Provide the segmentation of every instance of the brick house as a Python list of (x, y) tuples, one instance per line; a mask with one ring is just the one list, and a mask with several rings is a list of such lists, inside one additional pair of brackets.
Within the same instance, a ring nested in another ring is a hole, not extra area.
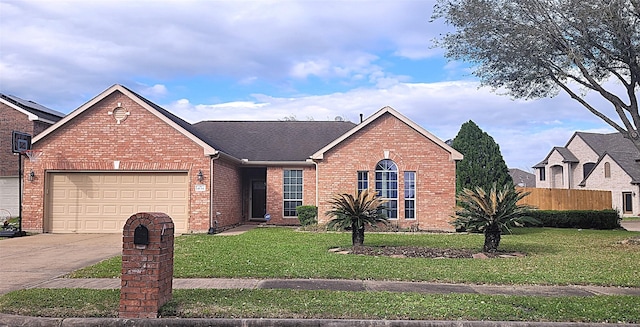
[(45, 107), (34, 102), (25, 100), (15, 96), (2, 94), (0, 92), (0, 208), (3, 215), (8, 213), (11, 217), (17, 217), (19, 214), (19, 171), (18, 156), (12, 152), (12, 132), (15, 131), (32, 135), (36, 135), (62, 118), (64, 114)]
[(269, 224), (298, 225), (295, 208), (299, 205), (316, 205), (319, 209), (319, 222), (326, 222), (327, 202), (335, 193), (367, 188), (376, 191), (389, 201), (387, 212), (393, 223), (401, 227), (417, 225), (423, 230), (454, 230), (449, 224), (455, 205), (455, 165), (462, 155), (390, 107), (383, 108), (359, 124), (349, 122), (291, 121), (206, 121), (190, 124), (121, 85), (114, 85), (97, 96), (33, 139), (33, 148), (44, 152), (39, 162), (27, 164), (37, 177), (25, 185), (24, 229), (34, 232), (75, 233), (119, 233), (124, 222), (133, 212), (156, 211), (168, 213), (173, 219), (177, 233), (205, 232), (211, 227), (222, 228), (239, 224), (266, 221), (265, 215), (270, 214)]
[(638, 198), (640, 181), (640, 153), (630, 140), (624, 138), (621, 133), (613, 133), (607, 134), (575, 132), (564, 147), (554, 147), (543, 161), (534, 166), (536, 178), (536, 187), (541, 188), (585, 189), (590, 190), (611, 190), (613, 207), (624, 216), (636, 216), (640, 214), (640, 202)]

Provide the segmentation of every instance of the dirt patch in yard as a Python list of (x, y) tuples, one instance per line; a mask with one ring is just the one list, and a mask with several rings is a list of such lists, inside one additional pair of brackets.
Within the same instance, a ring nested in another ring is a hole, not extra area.
[(465, 249), (447, 249), (423, 247), (401, 246), (382, 246), (378, 247), (366, 246), (360, 246), (349, 248), (334, 248), (329, 251), (344, 254), (351, 254), (375, 256), (386, 256), (398, 258), (431, 258), (435, 259), (458, 258), (475, 258), (479, 259), (498, 258), (507, 258), (524, 257), (525, 254), (518, 252), (506, 252), (484, 253), (473, 250)]

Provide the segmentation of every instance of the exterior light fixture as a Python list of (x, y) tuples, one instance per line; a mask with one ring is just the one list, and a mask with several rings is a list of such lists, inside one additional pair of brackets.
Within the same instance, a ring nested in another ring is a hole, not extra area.
[(204, 178), (204, 176), (202, 170), (199, 170), (198, 174), (197, 175), (197, 180), (200, 182), (202, 182)]
[(28, 175), (28, 179), (31, 183), (35, 178), (35, 174), (33, 170), (32, 169)]

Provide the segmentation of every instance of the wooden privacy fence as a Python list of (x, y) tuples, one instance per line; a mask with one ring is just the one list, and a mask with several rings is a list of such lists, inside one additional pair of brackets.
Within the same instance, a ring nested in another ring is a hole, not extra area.
[(536, 207), (541, 210), (595, 210), (612, 209), (612, 197), (610, 191), (590, 190), (562, 189), (534, 188), (517, 188), (524, 192), (530, 192), (530, 194), (517, 203), (520, 204), (525, 204)]

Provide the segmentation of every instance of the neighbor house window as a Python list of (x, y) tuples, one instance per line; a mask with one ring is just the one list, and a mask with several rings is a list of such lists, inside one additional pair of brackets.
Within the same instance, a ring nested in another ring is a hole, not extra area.
[(416, 219), (415, 212), (415, 201), (416, 179), (416, 173), (411, 171), (406, 171), (408, 172), (404, 172), (404, 203), (405, 219)]
[(303, 195), (303, 170), (284, 170), (283, 181), (284, 210), (284, 217), (297, 217), (296, 207), (302, 205)]
[(545, 167), (541, 167), (540, 169), (539, 167), (539, 180), (541, 181), (545, 181), (546, 179), (546, 172)]
[(375, 177), (375, 182), (376, 194), (384, 200), (387, 201), (384, 205), (387, 218), (392, 219), (397, 219), (398, 215), (397, 211), (398, 197), (398, 170), (396, 164), (391, 160), (385, 159), (376, 164)]
[(623, 213), (631, 213), (633, 212), (632, 199), (632, 192), (624, 192), (622, 193), (623, 203)]
[(368, 175), (368, 171), (358, 171), (357, 174), (357, 186), (358, 194), (359, 194), (363, 191), (368, 189), (368, 182), (369, 184)]
[(604, 174), (605, 178), (610, 178), (611, 176), (611, 169), (610, 164), (611, 163), (607, 162), (605, 163), (604, 164)]
[(587, 177), (591, 171), (592, 171), (596, 164), (594, 163), (585, 163), (583, 166), (583, 179)]

